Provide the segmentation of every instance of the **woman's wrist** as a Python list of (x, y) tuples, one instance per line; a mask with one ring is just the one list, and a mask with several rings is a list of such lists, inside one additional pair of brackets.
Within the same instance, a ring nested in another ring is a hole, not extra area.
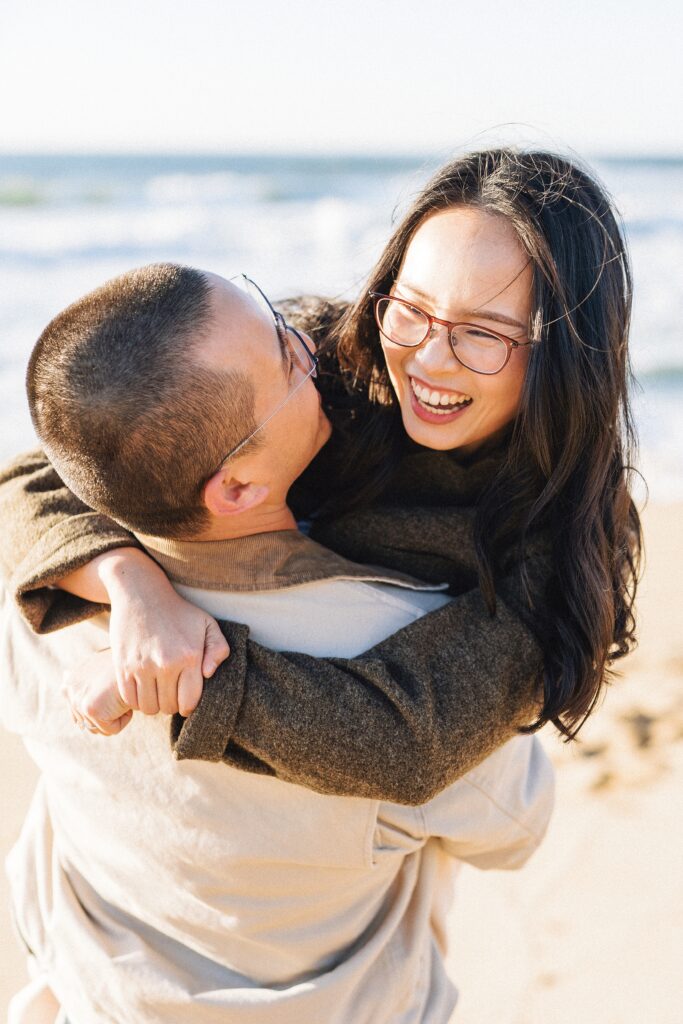
[(63, 578), (59, 583), (60, 588), (87, 600), (99, 603), (110, 604), (116, 599), (125, 598), (130, 599), (137, 593), (151, 587), (155, 588), (158, 593), (166, 589), (171, 589), (171, 585), (163, 571), (149, 555), (135, 547), (120, 547), (101, 554), (83, 566)]
[(165, 573), (155, 561), (141, 549), (124, 547), (108, 552), (93, 562), (97, 578), (107, 595), (107, 600), (110, 604), (121, 598), (129, 600), (135, 597), (140, 597), (150, 590), (160, 596), (166, 591), (176, 594)]

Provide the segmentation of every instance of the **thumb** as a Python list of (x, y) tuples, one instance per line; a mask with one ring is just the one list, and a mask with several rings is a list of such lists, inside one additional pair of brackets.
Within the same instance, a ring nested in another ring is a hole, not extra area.
[(217, 623), (214, 619), (210, 618), (207, 623), (202, 664), (202, 675), (206, 678), (212, 676), (216, 669), (230, 654), (230, 648)]

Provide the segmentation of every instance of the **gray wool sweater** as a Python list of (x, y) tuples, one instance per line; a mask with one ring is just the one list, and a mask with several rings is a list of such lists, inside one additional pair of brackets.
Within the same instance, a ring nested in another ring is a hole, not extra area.
[[(499, 582), (496, 614), (490, 616), (478, 588), (471, 531), (476, 500), (498, 463), (491, 455), (465, 467), (446, 454), (421, 450), (407, 454), (385, 503), (346, 515), (318, 529), (314, 538), (349, 558), (403, 571), (431, 582), (447, 582), (454, 601), (416, 621), (357, 658), (318, 658), (295, 652), (274, 653), (251, 641), (246, 625), (221, 623), (232, 653), (206, 684), (199, 706), (189, 718), (173, 717), (170, 740), (176, 757), (222, 761), (245, 770), (271, 774), (325, 793), (362, 796), (408, 804), (422, 804), (478, 763), (538, 715), (542, 658), (539, 646), (525, 623), (515, 564)], [(26, 619), (37, 632), (51, 632), (103, 609), (50, 586), (103, 551), (137, 542), (123, 528), (89, 509), (67, 489), (42, 453), (36, 450), (18, 458), (0, 472), (0, 566)], [(539, 594), (550, 570), (544, 544), (527, 551), (526, 570)]]

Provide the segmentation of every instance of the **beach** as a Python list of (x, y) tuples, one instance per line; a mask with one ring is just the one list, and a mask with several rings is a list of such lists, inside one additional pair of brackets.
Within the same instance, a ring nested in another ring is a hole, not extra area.
[[(683, 637), (680, 625), (680, 581), (683, 576), (683, 538), (679, 529), (683, 506), (660, 504), (645, 509), (646, 567), (638, 598), (639, 647), (622, 665), (600, 708), (582, 731), (580, 743), (563, 745), (552, 726), (542, 730), (542, 740), (557, 769), (557, 796), (554, 817), (542, 846), (520, 872), (480, 872), (463, 865), (450, 918), (449, 972), (461, 991), (454, 1024), (617, 1024), (678, 1024), (683, 996), (683, 878), (680, 868), (683, 773)], [(3, 858), (16, 837), (35, 782), (35, 770), (17, 737), (3, 732), (0, 765), (3, 814), (0, 825)], [(3, 875), (0, 898), (0, 1006), (4, 1006), (25, 977), (24, 961), (9, 920), (7, 887)]]
[(581, 742), (564, 746), (550, 726), (541, 735), (556, 768), (557, 790), (555, 814), (542, 846), (521, 872), (484, 874), (465, 867), (460, 875), (460, 909), (456, 905), (451, 920), (453, 939), (449, 971), (461, 989), (461, 1003), (453, 1019), (458, 1024), (654, 1024), (679, 1023), (683, 1001), (683, 875), (681, 871), (683, 768), (683, 647), (680, 600), (683, 567), (683, 538), (679, 529), (683, 507), (674, 505), (645, 509), (646, 566), (638, 597), (639, 647), (627, 658), (601, 706), (580, 733)]
[[(641, 440), (640, 460), (652, 500), (645, 512), (647, 564), (639, 597), (640, 648), (622, 663), (604, 702), (574, 744), (563, 745), (552, 726), (540, 736), (557, 769), (557, 808), (544, 844), (521, 873), (482, 873), (463, 867), (450, 923), (449, 971), (462, 993), (454, 1019), (459, 1024), (667, 1024), (680, 1019), (683, 897), (680, 865), (680, 810), (683, 779), (683, 645), (679, 594), (683, 565), (683, 359), (680, 341), (683, 289), (683, 160), (647, 156), (593, 161), (622, 213), (632, 255), (636, 289), (631, 353), (640, 386), (634, 390), (634, 412)], [(273, 299), (308, 292), (351, 298), (358, 295), (396, 220), (431, 172), (446, 156), (427, 158), (194, 155), (0, 155), (0, 462), (35, 442), (24, 394), (25, 369), (33, 343), (52, 316), (80, 295), (118, 273), (149, 262), (178, 261), (230, 276), (247, 271)], [(0, 841), (3, 857), (17, 835), (36, 778), (19, 739), (3, 733), (0, 757)], [(0, 1008), (23, 981), (24, 961), (10, 928), (4, 874), (0, 880)]]

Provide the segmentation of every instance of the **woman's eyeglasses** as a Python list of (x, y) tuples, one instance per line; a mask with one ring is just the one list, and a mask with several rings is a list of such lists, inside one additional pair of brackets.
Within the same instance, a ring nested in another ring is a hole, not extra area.
[(369, 296), (373, 299), (375, 318), (380, 331), (387, 340), (399, 346), (417, 348), (433, 335), (435, 324), (447, 327), (450, 346), (455, 358), (465, 367), (481, 374), (496, 374), (505, 367), (514, 348), (532, 345), (537, 342), (515, 340), (477, 324), (453, 322), (437, 318), (407, 300), (370, 291)]

